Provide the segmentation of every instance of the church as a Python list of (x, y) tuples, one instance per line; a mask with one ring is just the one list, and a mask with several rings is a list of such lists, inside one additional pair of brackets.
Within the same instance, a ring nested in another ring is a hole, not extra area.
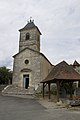
[(34, 23), (34, 21), (30, 19), (30, 20), (23, 28), (19, 30), (20, 34), (19, 41), (19, 52), (13, 56), (14, 60), (13, 67), (13, 74), (12, 85), (15, 85), (24, 89), (28, 89), (29, 90), (31, 89), (33, 91), (37, 90), (40, 85), (40, 83), (49, 73), (52, 67), (52, 64), (50, 62), (43, 53), (40, 52), (40, 37), (41, 33), (39, 29)]
[[(44, 81), (41, 80), (45, 80), (50, 74), (49, 80), (51, 80), (53, 75), (54, 75), (54, 71), (56, 66), (52, 65), (51, 63), (44, 54), (40, 52), (40, 39), (41, 33), (39, 29), (34, 23), (34, 21), (30, 19), (27, 23), (23, 28), (19, 30), (20, 34), (19, 39), (19, 49), (18, 53), (13, 56), (14, 59), (13, 64), (13, 72), (12, 85), (8, 85), (3, 91), (3, 93), (18, 94), (34, 94), (36, 90), (36, 92), (41, 92), (42, 83), (42, 81), (44, 86)], [(76, 76), (80, 76), (80, 65), (76, 60), (71, 66), (76, 70), (78, 75)], [(58, 73), (58, 75), (60, 71), (56, 70), (55, 74)], [(77, 82), (77, 87), (78, 89), (79, 82)], [(64, 76), (65, 74), (66, 73), (62, 74)], [(69, 72), (70, 76), (72, 75)], [(50, 81), (46, 82), (48, 84), (49, 82)], [(72, 78), (70, 79), (73, 79), (73, 75)], [(70, 67), (69, 64), (68, 67)], [(50, 88), (50, 86), (47, 87)], [(43, 88), (44, 89), (45, 85)], [(62, 63), (64, 63), (63, 61)], [(60, 69), (60, 65), (59, 68)], [(66, 68), (67, 70), (67, 67)]]

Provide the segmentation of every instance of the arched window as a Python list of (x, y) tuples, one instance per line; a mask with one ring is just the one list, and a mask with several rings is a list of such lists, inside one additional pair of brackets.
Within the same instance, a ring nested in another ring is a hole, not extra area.
[(29, 40), (30, 36), (30, 34), (28, 32), (26, 35), (26, 40)]

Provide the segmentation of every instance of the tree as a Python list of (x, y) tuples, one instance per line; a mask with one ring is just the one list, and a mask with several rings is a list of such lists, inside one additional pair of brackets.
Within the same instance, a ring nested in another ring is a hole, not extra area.
[(4, 66), (5, 67), (0, 67), (0, 84), (6, 84), (6, 85), (10, 83), (11, 85), (12, 81), (12, 71)]

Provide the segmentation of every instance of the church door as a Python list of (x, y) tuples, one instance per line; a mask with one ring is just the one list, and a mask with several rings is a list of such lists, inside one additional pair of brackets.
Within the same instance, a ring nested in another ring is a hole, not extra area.
[(24, 84), (24, 88), (27, 89), (28, 89), (29, 85), (29, 75), (23, 75)]

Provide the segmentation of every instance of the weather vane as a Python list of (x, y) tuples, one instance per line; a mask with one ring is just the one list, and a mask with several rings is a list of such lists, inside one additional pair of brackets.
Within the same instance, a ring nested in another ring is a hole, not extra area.
[(32, 20), (31, 21), (32, 17), (30, 17), (30, 18), (30, 23)]

